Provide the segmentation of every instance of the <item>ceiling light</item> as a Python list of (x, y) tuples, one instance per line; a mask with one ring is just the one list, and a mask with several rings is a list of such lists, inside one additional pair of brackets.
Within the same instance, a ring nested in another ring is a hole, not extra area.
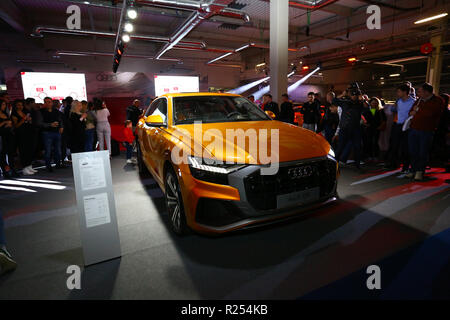
[(229, 56), (233, 54), (233, 52), (227, 52), (229, 53), (225, 53), (225, 54), (218, 57), (207, 62), (207, 64), (210, 64), (222, 59)]
[(137, 17), (137, 12), (134, 8), (130, 8), (127, 12), (128, 17), (131, 19), (136, 19)]
[(130, 36), (127, 34), (123, 34), (122, 39), (124, 42), (128, 43), (130, 40)]
[(263, 63), (257, 64), (256, 67), (262, 67), (266, 65), (266, 64), (264, 61)]
[(398, 77), (401, 75), (399, 74), (391, 74), (390, 77)]
[(132, 24), (128, 22), (129, 23), (125, 23), (124, 28), (125, 31), (130, 33), (132, 32), (134, 28)]
[(419, 24), (428, 22), (430, 21), (439, 19), (444, 17), (448, 15), (448, 13), (444, 13), (440, 14), (430, 17), (416, 21), (415, 24)]

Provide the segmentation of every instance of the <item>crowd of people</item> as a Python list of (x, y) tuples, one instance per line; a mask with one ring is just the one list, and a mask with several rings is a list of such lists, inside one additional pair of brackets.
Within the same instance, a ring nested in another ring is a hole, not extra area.
[[(353, 84), (339, 95), (332, 91), (328, 92), (325, 101), (321, 101), (318, 93), (310, 92), (306, 101), (299, 107), (294, 107), (287, 94), (283, 95), (280, 107), (272, 99), (271, 94), (264, 94), (261, 106), (262, 110), (272, 112), (275, 119), (295, 125), (295, 112), (302, 114), (302, 127), (322, 135), (333, 147), (336, 152), (336, 157), (342, 166), (346, 166), (351, 155), (353, 155), (354, 164), (359, 170), (361, 163), (369, 162), (384, 164), (385, 168), (393, 170), (401, 167), (404, 177), (413, 178), (417, 181), (422, 181), (431, 155), (448, 167), (449, 149), (448, 143), (449, 123), (449, 94), (436, 95), (434, 89), (430, 84), (426, 83), (420, 86), (417, 92), (409, 81), (397, 87), (397, 101), (393, 104), (386, 104), (382, 98), (378, 97), (370, 98), (361, 91), (357, 83)], [(249, 100), (254, 101), (254, 97), (250, 95)]]
[(67, 162), (74, 153), (93, 151), (98, 142), (100, 150), (109, 150), (111, 155), (111, 129), (108, 119), (110, 115), (105, 103), (99, 99), (95, 99), (91, 102), (74, 100), (69, 96), (61, 102), (48, 97), (44, 98), (42, 103), (38, 103), (32, 98), (10, 102), (7, 92), (0, 94), (0, 167), (2, 176), (7, 178), (19, 176), (19, 167), (22, 175), (34, 175), (37, 171), (32, 167), (35, 162), (43, 157), (45, 161), (45, 167), (49, 172), (53, 172), (53, 167), (58, 169), (67, 167)]

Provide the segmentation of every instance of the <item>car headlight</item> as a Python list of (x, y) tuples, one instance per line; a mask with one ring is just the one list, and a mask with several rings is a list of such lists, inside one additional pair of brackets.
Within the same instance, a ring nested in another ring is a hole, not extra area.
[(331, 157), (334, 161), (336, 157), (335, 154), (334, 150), (330, 147), (329, 154), (328, 152), (328, 157)]
[(228, 184), (228, 174), (236, 171), (246, 166), (245, 165), (237, 164), (230, 164), (218, 162), (213, 162), (215, 161), (209, 159), (206, 161), (200, 158), (194, 157), (188, 157), (189, 165), (192, 176), (196, 179), (213, 183), (222, 184)]

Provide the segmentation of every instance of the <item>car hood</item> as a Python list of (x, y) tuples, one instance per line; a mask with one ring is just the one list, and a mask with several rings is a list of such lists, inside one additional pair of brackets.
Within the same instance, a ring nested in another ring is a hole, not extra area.
[[(292, 125), (277, 121), (252, 121), (250, 122), (210, 123), (197, 125), (196, 129), (197, 136), (195, 136), (194, 130), (194, 125), (181, 125), (173, 127), (168, 130), (176, 137), (183, 136), (183, 142), (193, 155), (201, 156), (197, 151), (202, 150), (204, 157), (210, 157), (224, 162), (231, 157), (235, 163), (256, 164), (263, 164), (269, 162), (259, 156), (260, 151), (268, 150), (262, 154), (267, 157), (273, 162), (286, 162), (321, 157), (326, 156), (330, 150), (330, 146), (324, 138), (310, 131), (297, 126)], [(246, 132), (248, 137), (251, 136), (252, 143), (257, 146), (256, 149), (251, 147), (247, 137), (245, 145), (237, 143), (237, 138), (229, 133), (233, 133), (237, 136), (242, 138)], [(274, 143), (273, 147), (278, 150), (278, 158), (272, 156), (272, 142), (276, 142), (276, 138), (272, 141), (271, 134), (275, 134), (278, 129), (278, 149)], [(267, 133), (267, 138), (259, 136), (265, 132)]]

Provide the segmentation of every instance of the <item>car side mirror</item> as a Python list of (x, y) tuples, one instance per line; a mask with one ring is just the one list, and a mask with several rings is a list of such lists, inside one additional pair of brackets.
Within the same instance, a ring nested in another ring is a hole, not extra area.
[(277, 118), (276, 117), (275, 113), (271, 111), (268, 110), (264, 112), (266, 113), (266, 114), (273, 119)]
[(151, 116), (147, 116), (145, 120), (146, 124), (147, 125), (153, 127), (161, 127), (165, 125), (164, 122), (163, 117), (162, 119), (161, 115), (149, 115)]

